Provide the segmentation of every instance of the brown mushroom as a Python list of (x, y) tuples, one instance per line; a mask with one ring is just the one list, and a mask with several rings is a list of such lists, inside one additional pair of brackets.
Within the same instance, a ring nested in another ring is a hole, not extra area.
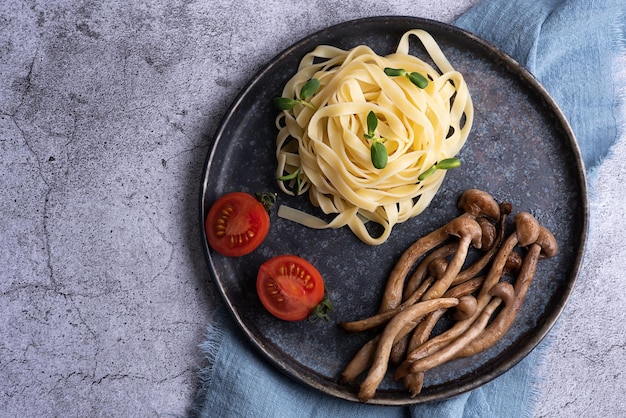
[(458, 353), (458, 357), (466, 357), (482, 351), (492, 346), (503, 337), (512, 325), (520, 310), (528, 290), (536, 271), (538, 261), (540, 257), (552, 257), (558, 252), (558, 246), (556, 240), (551, 232), (544, 227), (540, 227), (539, 235), (537, 239), (529, 248), (514, 286), (514, 297), (507, 301), (505, 299), (505, 306), (487, 328), (470, 344)]
[[(481, 246), (482, 229), (476, 220), (470, 217), (457, 217), (443, 228), (448, 235), (459, 237), (457, 249), (446, 269), (438, 271), (443, 274), (439, 279), (435, 281), (422, 298), (422, 300), (429, 300), (441, 297), (448, 289), (450, 285), (461, 269), (466, 259), (470, 244), (477, 248)], [(400, 363), (405, 355), (408, 340), (404, 339), (394, 349), (391, 358), (392, 364)]]
[(481, 249), (487, 251), (495, 245), (497, 241), (497, 229), (493, 222), (487, 218), (482, 216), (475, 219), (480, 226), (482, 231), (481, 236)]
[[(483, 249), (487, 251), (475, 262), (458, 274), (452, 284), (454, 285), (461, 283), (474, 277), (486, 267), (493, 258), (497, 252), (504, 239), (507, 219), (512, 210), (512, 205), (507, 202), (500, 203), (500, 217), (497, 223), (496, 231), (496, 235), (494, 238), (494, 242), (491, 246), (485, 247), (485, 240), (483, 236)], [(483, 235), (485, 234), (485, 228), (481, 225), (483, 231)], [(485, 219), (483, 216), (479, 219)]]
[(452, 314), (452, 318), (458, 321), (468, 319), (472, 317), (476, 314), (477, 308), (477, 303), (476, 298), (471, 295), (466, 295), (459, 298), (459, 304), (455, 308)]
[(517, 276), (521, 268), (523, 261), (521, 255), (517, 252), (511, 251), (508, 256), (503, 270), (503, 274), (511, 276)]
[(458, 207), (464, 211), (467, 214), (476, 218), (480, 216), (486, 216), (495, 221), (499, 219), (500, 215), (500, 207), (493, 197), (488, 193), (478, 189), (467, 189), (461, 196), (459, 200)]
[[(342, 372), (341, 379), (342, 383), (350, 383), (371, 366), (380, 336), (380, 334), (363, 345), (359, 351), (355, 355)], [(414, 292), (414, 296), (402, 304), (403, 308), (390, 311), (369, 318), (369, 320), (378, 321), (375, 317), (382, 316), (380, 317), (389, 316), (385, 320), (389, 320), (406, 308), (415, 304), (434, 280), (434, 277), (430, 277)], [(353, 323), (339, 323), (343, 328), (351, 332), (361, 331), (372, 327), (371, 324), (359, 324), (360, 320)], [(399, 332), (400, 336), (398, 339), (403, 338), (414, 328), (415, 324), (407, 323), (402, 331)], [(379, 325), (387, 321), (383, 321), (378, 324)]]
[(459, 237), (459, 242), (456, 251), (448, 265), (443, 276), (434, 283), (422, 298), (424, 300), (434, 299), (442, 296), (448, 289), (462, 268), (467, 256), (470, 244), (476, 248), (480, 248), (482, 232), (480, 225), (473, 219), (459, 217), (449, 223), (445, 229), (446, 233)]
[(370, 340), (362, 346), (352, 359), (344, 369), (341, 374), (340, 381), (343, 383), (351, 383), (360, 375), (368, 369), (372, 364), (377, 344), (380, 339), (380, 334)]
[(491, 289), (500, 279), (503, 275), (511, 254), (516, 245), (527, 246), (536, 241), (540, 230), (540, 226), (536, 219), (528, 212), (520, 212), (515, 217), (515, 230), (507, 238), (496, 255), (478, 296), (479, 310), (487, 304), (490, 298), (489, 293)]
[[(434, 251), (425, 258), (422, 263), (429, 262), (427, 270), (428, 270), (429, 276), (418, 289), (420, 291), (419, 296), (413, 303), (420, 299), (422, 296), (435, 280), (441, 278), (445, 274), (448, 264), (445, 258), (440, 258), (448, 255), (456, 249), (457, 247), (456, 243), (452, 243)], [(390, 354), (390, 363), (396, 365), (403, 361), (406, 354), (410, 336), (407, 335), (395, 343)], [(430, 262), (430, 255), (434, 255), (433, 254), (442, 256), (431, 260)], [(418, 293), (416, 290), (411, 297), (407, 301), (414, 298), (412, 297)], [(443, 248), (444, 252), (440, 252)]]
[[(368, 369), (372, 364), (381, 335), (379, 334), (363, 345), (343, 371), (340, 379), (342, 383), (349, 383), (354, 381), (357, 377)], [(415, 327), (416, 323), (411, 321), (407, 321), (402, 329), (398, 333), (397, 339), (400, 339), (412, 331)], [(417, 321), (421, 320), (418, 316)]]
[(405, 361), (409, 363), (430, 355), (436, 352), (446, 346), (461, 335), (471, 326), (475, 319), (479, 314), (491, 300), (491, 296), (490, 292), (492, 287), (499, 282), (504, 273), (504, 269), (510, 254), (518, 243), (524, 247), (535, 241), (539, 234), (540, 226), (534, 217), (530, 214), (526, 212), (520, 212), (515, 217), (515, 222), (516, 230), (509, 235), (500, 248), (493, 259), (492, 264), (483, 283), (480, 291), (477, 297), (477, 313), (471, 318), (461, 321), (456, 322), (450, 329), (430, 339), (409, 353)]

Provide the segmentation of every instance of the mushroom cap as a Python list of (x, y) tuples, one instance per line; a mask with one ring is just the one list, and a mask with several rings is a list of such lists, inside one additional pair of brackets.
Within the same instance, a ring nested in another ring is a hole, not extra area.
[(554, 236), (546, 227), (540, 226), (539, 236), (538, 237), (534, 244), (541, 246), (542, 249), (540, 255), (547, 258), (552, 257), (558, 252), (558, 245), (556, 240)]
[(491, 288), (489, 293), (494, 297), (498, 297), (502, 299), (506, 305), (510, 305), (515, 297), (515, 293), (514, 286), (509, 283), (504, 281), (500, 281)]
[(540, 226), (538, 222), (534, 217), (534, 216), (527, 212), (519, 212), (515, 217), (515, 222), (517, 239), (520, 246), (525, 247), (535, 242), (539, 236)]
[(458, 205), (458, 207), (474, 217), (482, 216), (481, 215), (489, 217), (493, 220), (497, 220), (500, 216), (500, 207), (493, 197), (488, 193), (478, 189), (467, 189), (461, 196)]
[(428, 271), (430, 276), (436, 277), (438, 278), (444, 275), (448, 265), (447, 259), (443, 258), (437, 258), (432, 261), (428, 266)]
[(471, 318), (476, 312), (478, 308), (478, 304), (476, 298), (471, 295), (465, 295), (461, 297), (460, 296), (458, 305), (456, 306), (452, 315), (453, 319), (458, 321), (462, 321)]
[(504, 274), (515, 275), (519, 272), (523, 263), (522, 256), (518, 252), (512, 251), (508, 254), (503, 270)]
[(480, 249), (482, 244), (481, 240), (482, 238), (482, 229), (476, 220), (472, 218), (460, 216), (452, 220), (444, 227), (445, 231), (448, 235), (454, 235), (460, 238), (465, 236), (469, 236), (471, 240), (471, 244), (476, 248)]
[(499, 206), (501, 215), (508, 215), (512, 213), (513, 209), (512, 204), (509, 202), (501, 202)]

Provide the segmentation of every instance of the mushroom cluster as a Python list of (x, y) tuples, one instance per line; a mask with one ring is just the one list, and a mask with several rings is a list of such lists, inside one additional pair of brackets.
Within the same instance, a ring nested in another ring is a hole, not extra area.
[[(507, 234), (507, 220), (513, 211), (509, 202), (497, 203), (492, 196), (478, 189), (470, 189), (462, 194), (457, 206), (464, 212), (445, 225), (419, 239), (404, 251), (388, 278), (378, 314), (365, 319), (340, 323), (341, 327), (350, 333), (381, 328), (379, 333), (359, 350), (341, 374), (341, 382), (348, 384), (356, 381), (361, 374), (367, 374), (360, 384), (358, 399), (364, 403), (373, 398), (390, 365), (396, 366), (393, 379), (401, 381), (413, 397), (421, 392), (425, 372), (446, 362), (479, 353), (494, 345), (510, 329), (521, 307), (536, 271), (538, 260), (554, 256), (558, 249), (555, 236), (526, 211), (515, 214), (511, 233)], [(445, 314), (453, 324), (436, 336), (431, 336), (436, 325)], [(475, 251), (478, 255), (470, 259), (469, 254)]]

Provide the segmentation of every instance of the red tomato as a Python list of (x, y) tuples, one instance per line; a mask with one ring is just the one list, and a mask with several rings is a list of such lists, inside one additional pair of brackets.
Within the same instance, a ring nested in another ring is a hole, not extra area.
[(317, 269), (307, 261), (297, 256), (291, 255), (280, 255), (267, 261), (260, 266), (256, 282), (257, 292), (262, 303), (269, 312), (278, 318), (288, 321), (297, 321), (307, 318), (324, 297), (324, 285), (321, 275)]
[(221, 197), (214, 203), (210, 209), (205, 222), (206, 235), (210, 246), (216, 251), (226, 256), (240, 256), (250, 253), (260, 245), (267, 235), (270, 225), (269, 216), (262, 203), (250, 194), (239, 192), (232, 192)]

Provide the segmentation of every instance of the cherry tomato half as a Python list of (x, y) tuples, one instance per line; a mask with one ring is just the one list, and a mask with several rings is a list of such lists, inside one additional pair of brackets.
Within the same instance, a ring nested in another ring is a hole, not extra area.
[(317, 269), (307, 261), (297, 256), (291, 255), (281, 255), (270, 259), (260, 266), (256, 282), (257, 292), (262, 303), (269, 312), (278, 318), (288, 321), (299, 321), (307, 318), (324, 297), (324, 285), (321, 275)]
[(222, 196), (214, 203), (210, 209), (205, 222), (206, 235), (210, 246), (216, 251), (226, 256), (240, 256), (250, 253), (260, 245), (267, 235), (270, 225), (269, 216), (262, 203), (253, 196), (242, 192), (233, 192)]

